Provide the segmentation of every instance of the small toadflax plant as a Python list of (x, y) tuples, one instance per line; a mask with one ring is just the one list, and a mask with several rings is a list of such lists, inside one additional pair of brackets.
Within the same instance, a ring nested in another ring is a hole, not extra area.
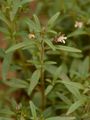
[[(69, 73), (68, 68), (66, 64), (68, 58), (67, 54), (81, 55), (81, 50), (69, 45), (68, 43), (70, 38), (76, 35), (85, 34), (85, 31), (80, 31), (81, 28), (82, 30), (82, 26), (77, 20), (75, 24), (76, 31), (67, 34), (61, 29), (56, 28), (57, 21), (60, 19), (61, 13), (57, 12), (52, 16), (43, 24), (41, 19), (36, 14), (30, 15), (30, 11), (29, 6), (32, 2), (31, 0), (2, 0), (0, 8), (0, 15), (1, 25), (0, 30), (3, 34), (5, 41), (7, 44), (6, 48), (0, 51), (2, 55), (1, 57), (3, 61), (2, 70), (2, 76), (1, 85), (5, 85), (6, 89), (7, 90), (2, 92), (2, 97), (0, 101), (0, 119), (3, 120), (78, 120), (77, 112), (81, 114), (82, 108), (79, 108), (84, 106), (88, 102), (86, 94), (88, 90), (84, 88), (83, 82), (85, 82), (84, 79), (88, 78), (89, 75), (88, 70), (88, 64), (87, 66), (87, 71), (85, 75), (81, 68), (83, 65), (83, 67), (90, 62), (88, 56), (82, 63), (80, 60), (80, 65), (76, 68), (72, 66), (77, 63), (74, 61), (72, 65), (70, 64)], [(10, 71), (15, 74), (14, 77), (8, 77), (8, 72)], [(82, 79), (82, 82), (81, 83), (77, 82), (78, 78)], [(88, 87), (88, 82), (84, 84)], [(83, 79), (82, 78), (83, 75), (85, 78)]]

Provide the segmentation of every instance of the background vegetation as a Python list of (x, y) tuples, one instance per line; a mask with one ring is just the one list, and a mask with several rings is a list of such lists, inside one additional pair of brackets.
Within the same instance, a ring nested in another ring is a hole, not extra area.
[[(0, 120), (90, 120), (90, 57), (89, 59), (90, 52), (90, 0), (35, 0), (0, 0), (0, 30), (2, 34), (6, 44), (6, 48), (0, 48), (0, 59), (2, 63), (2, 70), (0, 84), (1, 88), (0, 93)], [(12, 76), (8, 76), (9, 71), (10, 72), (15, 75)]]

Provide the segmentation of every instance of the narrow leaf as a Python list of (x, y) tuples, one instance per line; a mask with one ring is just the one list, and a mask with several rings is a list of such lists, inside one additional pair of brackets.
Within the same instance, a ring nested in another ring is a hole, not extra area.
[(27, 18), (22, 22), (25, 23), (28, 25), (30, 33), (31, 32), (32, 32), (36, 30), (36, 28), (35, 24), (31, 19)]
[(70, 81), (68, 80), (64, 80), (59, 82), (72, 86), (72, 87), (76, 87), (78, 89), (84, 89), (83, 85), (79, 83)]
[(8, 81), (7, 80), (6, 84), (12, 87), (17, 88), (27, 88), (28, 85), (27, 82), (23, 81), (25, 80), (16, 79), (12, 79)]
[(78, 49), (73, 47), (64, 46), (60, 45), (57, 45), (55, 46), (57, 50), (60, 50), (70, 52), (80, 52), (82, 51)]
[(67, 36), (69, 38), (75, 36), (87, 34), (87, 32), (82, 30), (77, 30), (71, 33)]
[(35, 120), (37, 120), (36, 117), (37, 119), (36, 108), (32, 101), (28, 102), (30, 103), (30, 108), (32, 115), (34, 119)]
[(1, 114), (4, 115), (11, 116), (16, 114), (8, 108), (3, 108), (5, 109), (0, 109), (0, 116)]
[(22, 0), (21, 3), (21, 5), (23, 5), (27, 3), (34, 1), (32, 0)]
[(4, 58), (5, 54), (4, 50), (1, 48), (0, 49), (0, 57), (3, 58)]
[(45, 39), (47, 40), (44, 40), (47, 45), (53, 50), (55, 51), (56, 48), (55, 47), (49, 39)]
[(11, 21), (13, 21), (19, 8), (20, 6), (20, 1), (18, 0), (15, 1), (17, 2), (13, 2), (12, 6), (13, 5), (11, 12), (10, 10), (10, 17)]
[(35, 23), (36, 26), (39, 31), (41, 30), (41, 26), (38, 18), (36, 15), (33, 15)]
[(46, 119), (44, 120), (75, 120), (75, 117), (51, 117)]
[(4, 57), (4, 59), (2, 67), (2, 77), (5, 82), (6, 78), (9, 68), (12, 58), (13, 53), (9, 52), (11, 53), (7, 53)]
[[(78, 99), (82, 96), (81, 95), (79, 89), (83, 89), (83, 86), (80, 84), (77, 85), (77, 83), (71, 81), (66, 74), (62, 75), (61, 74), (60, 79), (63, 79), (58, 81), (60, 82), (58, 83), (63, 83), (68, 90)], [(75, 83), (75, 84), (74, 85), (74, 83)]]
[(53, 16), (51, 17), (47, 24), (48, 27), (51, 28), (53, 27), (56, 21), (60, 14), (60, 12), (58, 12)]
[(26, 42), (19, 43), (12, 46), (6, 50), (6, 53), (12, 52), (18, 49), (29, 46), (29, 45), (33, 45), (32, 44), (30, 41), (26, 41)]
[(29, 96), (32, 92), (34, 88), (35, 88), (39, 81), (40, 75), (40, 70), (36, 70), (32, 75), (32, 77), (30, 79), (30, 84), (28, 90), (28, 91)]
[(79, 72), (82, 77), (83, 78), (87, 77), (89, 74), (89, 70), (90, 64), (89, 57), (86, 57), (82, 63), (81, 64), (79, 68)]
[(14, 120), (12, 118), (6, 117), (0, 117), (0, 120)]
[(62, 66), (60, 65), (57, 69), (53, 77), (54, 82), (58, 77), (59, 77), (61, 72), (62, 72)]
[(48, 86), (45, 91), (45, 95), (47, 96), (53, 88), (53, 86), (52, 85), (48, 85)]
[(66, 98), (68, 97), (63, 94), (64, 93), (57, 92), (56, 91), (57, 96), (65, 103), (68, 105), (72, 104), (70, 103), (72, 102), (68, 99), (70, 98)]
[(86, 100), (84, 96), (83, 99), (81, 96), (81, 99), (77, 101), (73, 104), (72, 104), (67, 113), (67, 115), (71, 114), (73, 112), (83, 105), (84, 104)]
[(8, 20), (0, 10), (0, 20), (1, 20), (8, 25), (9, 28), (10, 26), (10, 24)]

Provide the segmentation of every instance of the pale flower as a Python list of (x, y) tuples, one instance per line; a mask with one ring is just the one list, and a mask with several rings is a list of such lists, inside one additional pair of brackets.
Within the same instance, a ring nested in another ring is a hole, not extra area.
[(83, 22), (79, 21), (76, 21), (75, 24), (75, 28), (82, 28), (83, 26)]
[(63, 34), (59, 36), (56, 40), (56, 42), (60, 42), (65, 44), (66, 41), (64, 41), (68, 38)]
[(34, 39), (35, 38), (35, 34), (33, 33), (31, 33), (28, 35), (29, 39)]

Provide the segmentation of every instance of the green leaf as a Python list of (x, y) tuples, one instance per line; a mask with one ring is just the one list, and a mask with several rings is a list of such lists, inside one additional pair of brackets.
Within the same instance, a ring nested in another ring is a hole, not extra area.
[(30, 108), (32, 115), (33, 119), (36, 120), (37, 120), (37, 118), (36, 107), (33, 103), (32, 101), (28, 102), (30, 103)]
[(54, 76), (53, 74), (53, 79), (54, 81), (59, 77), (61, 72), (62, 72), (62, 66), (60, 65), (55, 72)]
[(55, 65), (51, 65), (47, 64), (49, 65), (46, 64), (45, 66), (45, 70), (49, 72), (50, 74), (54, 75), (57, 68)]
[(11, 21), (13, 21), (19, 8), (20, 6), (20, 1), (18, 0), (15, 1), (17, 2), (13, 2), (13, 6), (11, 11), (10, 12), (10, 17)]
[(83, 85), (77, 82), (73, 82), (68, 80), (59, 81), (61, 82), (61, 83), (69, 85), (73, 87), (76, 87), (78, 89), (84, 89)]
[(13, 120), (13, 119), (6, 117), (0, 117), (0, 120)]
[(45, 65), (52, 65), (57, 64), (55, 61), (45, 61)]
[(36, 26), (39, 31), (41, 30), (41, 26), (38, 18), (36, 15), (33, 15), (35, 23)]
[(75, 117), (60, 117), (56, 116), (58, 117), (51, 117), (44, 120), (75, 120)]
[(63, 93), (57, 92), (56, 93), (57, 95), (62, 101), (68, 105), (72, 104), (71, 103), (71, 100), (70, 102), (69, 98), (66, 97)]
[(15, 115), (15, 113), (8, 108), (4, 108), (6, 109), (0, 109), (0, 115), (1, 115), (5, 116), (3, 115), (7, 116), (5, 115), (10, 116)]
[(60, 12), (58, 12), (53, 16), (51, 17), (47, 24), (48, 28), (52, 28), (55, 24), (56, 21), (60, 14)]
[(60, 50), (70, 52), (80, 52), (82, 51), (76, 48), (66, 46), (58, 45), (57, 45), (55, 46), (57, 50)]
[(7, 28), (3, 27), (0, 27), (0, 32), (4, 33), (5, 35), (9, 35), (10, 34)]
[(72, 86), (68, 84), (69, 85), (65, 84), (64, 83), (65, 86), (72, 94), (73, 95), (78, 99), (82, 96), (81, 95), (79, 91), (76, 87), (72, 87)]
[(73, 112), (83, 105), (85, 103), (86, 99), (86, 97), (81, 97), (81, 99), (77, 101), (73, 104), (72, 104), (68, 110), (67, 115), (71, 114)]
[(3, 58), (4, 58), (5, 54), (4, 50), (1, 48), (0, 49), (0, 57)]
[(20, 4), (23, 5), (27, 3), (34, 1), (32, 0), (22, 0)]
[(63, 75), (65, 76), (60, 76), (60, 79), (63, 79), (58, 81), (60, 82), (58, 83), (63, 83), (68, 90), (78, 99), (82, 96), (81, 95), (79, 91), (79, 89), (83, 89), (83, 86), (82, 85), (71, 81), (67, 76), (68, 75)]
[(57, 35), (57, 32), (53, 30), (49, 29), (47, 29), (47, 33)]
[(9, 52), (11, 53), (7, 53), (4, 57), (3, 65), (2, 66), (2, 76), (4, 82), (6, 79), (9, 68), (12, 58), (13, 53)]
[(27, 82), (26, 82), (23, 80), (18, 79), (14, 78), (16, 79), (12, 79), (6, 82), (5, 83), (11, 87), (16, 88), (20, 88), (18, 89), (23, 88), (27, 88), (28, 85)]
[(39, 81), (40, 75), (40, 70), (36, 70), (32, 75), (32, 77), (30, 79), (30, 84), (28, 90), (28, 91), (29, 96), (32, 92), (34, 88), (35, 88)]
[(11, 21), (13, 21), (20, 7), (21, 7), (25, 4), (31, 2), (33, 0), (21, 0), (23, 1), (16, 0), (16, 2), (13, 1), (13, 6), (11, 12), (10, 10), (10, 15)]
[(57, 49), (55, 47), (49, 39), (45, 39), (44, 42), (54, 51)]
[(35, 24), (31, 19), (27, 18), (22, 22), (25, 23), (28, 25), (30, 33), (31, 32), (32, 32), (36, 30), (36, 25)]
[(75, 36), (87, 34), (87, 32), (79, 29), (71, 33), (67, 36), (69, 38)]
[(48, 85), (46, 89), (45, 90), (45, 94), (46, 96), (50, 93), (53, 88), (53, 86), (52, 85)]
[(88, 56), (87, 56), (81, 64), (80, 63), (79, 69), (79, 73), (81, 77), (85, 78), (86, 77), (87, 78), (89, 74), (89, 70), (90, 62), (89, 63), (90, 60)]
[(8, 25), (9, 28), (10, 26), (10, 24), (8, 20), (4, 15), (1, 10), (0, 13), (0, 20), (1, 20)]
[(32, 44), (32, 42), (28, 41), (20, 43), (19, 43), (11, 46), (11, 47), (6, 50), (6, 53), (12, 52), (18, 49), (23, 48), (29, 46), (33, 45)]

